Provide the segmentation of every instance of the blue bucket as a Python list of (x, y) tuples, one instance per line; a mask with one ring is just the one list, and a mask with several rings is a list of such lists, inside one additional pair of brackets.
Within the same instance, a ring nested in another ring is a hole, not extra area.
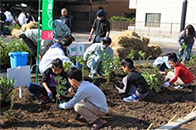
[(14, 68), (20, 66), (26, 66), (27, 64), (28, 53), (29, 54), (28, 52), (9, 52), (9, 54), (8, 54), (10, 57), (11, 68)]

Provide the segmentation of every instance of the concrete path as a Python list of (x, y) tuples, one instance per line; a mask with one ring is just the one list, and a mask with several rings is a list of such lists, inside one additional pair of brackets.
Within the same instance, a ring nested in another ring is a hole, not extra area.
[(178, 119), (175, 121), (167, 123), (167, 124), (156, 129), (154, 130), (171, 130), (180, 126), (181, 125), (186, 123), (194, 119), (196, 119), (196, 111), (194, 111), (188, 114), (188, 115), (183, 118)]

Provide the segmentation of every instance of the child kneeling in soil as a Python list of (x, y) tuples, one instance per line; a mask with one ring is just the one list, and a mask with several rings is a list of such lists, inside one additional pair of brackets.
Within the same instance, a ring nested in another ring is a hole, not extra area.
[(123, 78), (122, 83), (123, 83), (123, 87), (119, 87), (118, 85), (115, 85), (115, 87), (119, 92), (120, 93), (126, 93), (124, 94), (128, 97), (123, 98), (124, 101), (131, 102), (136, 102), (140, 100), (141, 100), (147, 96), (148, 92), (148, 85), (146, 81), (142, 75), (136, 71), (133, 63), (132, 59), (128, 58), (124, 58), (121, 63), (122, 68), (124, 72), (128, 74), (127, 76)]
[[(82, 71), (78, 68), (73, 67), (75, 68), (70, 68), (70, 69), (67, 74), (68, 79), (71, 85), (75, 88), (77, 88), (77, 91), (73, 98), (68, 102), (64, 103), (60, 103), (59, 106), (60, 109), (69, 109), (74, 107), (74, 109), (80, 116), (79, 115), (76, 119), (80, 121), (86, 121), (90, 124), (92, 124), (92, 129), (95, 130), (99, 129), (104, 123), (104, 121), (98, 117), (103, 116), (108, 112), (108, 107), (105, 95), (104, 94), (99, 88), (92, 83), (83, 80), (82, 77)], [(73, 89), (71, 88), (70, 87), (69, 92), (73, 92)]]
[(174, 88), (178, 89), (182, 89), (184, 87), (191, 87), (191, 84), (193, 80), (194, 79), (192, 74), (191, 73), (185, 66), (178, 62), (178, 61), (177, 57), (175, 53), (172, 53), (169, 57), (168, 59), (169, 61), (170, 66), (173, 68), (174, 68), (174, 72), (170, 71), (167, 73), (166, 80), (169, 79), (171, 80), (169, 82), (165, 82), (163, 86), (168, 87), (172, 84), (177, 85), (179, 85)]
[(70, 85), (66, 76), (66, 73), (64, 72), (63, 65), (62, 61), (58, 58), (52, 61), (52, 67), (49, 68), (45, 70), (43, 74), (42, 81), (41, 85), (40, 85), (30, 82), (27, 86), (28, 89), (36, 98), (41, 100), (41, 103), (47, 103), (50, 99), (50, 101), (55, 102), (56, 93), (56, 89), (57, 81), (55, 81), (55, 77), (59, 75), (62, 79), (60, 80), (62, 80), (66, 79), (67, 81), (65, 85), (66, 86), (66, 90), (62, 90), (66, 92), (69, 89)]

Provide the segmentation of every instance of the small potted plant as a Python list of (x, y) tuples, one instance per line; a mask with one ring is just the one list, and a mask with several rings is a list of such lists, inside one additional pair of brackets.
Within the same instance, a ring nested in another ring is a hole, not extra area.
[(15, 79), (11, 80), (10, 80), (5, 77), (0, 77), (0, 87), (1, 101), (1, 105), (4, 106), (10, 106), (11, 104), (11, 97), (12, 97), (11, 95), (14, 89)]

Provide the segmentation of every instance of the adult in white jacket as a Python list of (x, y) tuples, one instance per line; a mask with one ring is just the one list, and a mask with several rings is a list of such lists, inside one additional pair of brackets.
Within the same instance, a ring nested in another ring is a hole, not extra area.
[(22, 25), (27, 23), (26, 19), (25, 10), (21, 10), (23, 11), (19, 14), (18, 19), (20, 26), (22, 26)]

